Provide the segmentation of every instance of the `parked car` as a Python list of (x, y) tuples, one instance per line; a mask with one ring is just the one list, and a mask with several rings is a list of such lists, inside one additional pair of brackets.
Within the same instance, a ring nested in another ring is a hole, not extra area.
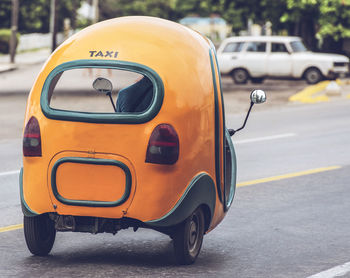
[(261, 83), (266, 77), (278, 78), (301, 79), (305, 79), (307, 83), (314, 84), (326, 78), (333, 79), (339, 76), (347, 74), (349, 70), (349, 60), (346, 56), (335, 54), (317, 53), (308, 51), (299, 37), (276, 36), (266, 36), (252, 37), (233, 37), (225, 39), (220, 46), (217, 54), (221, 73), (225, 75), (230, 75), (236, 84), (245, 84), (250, 78), (253, 83)]
[[(28, 97), (23, 138), (23, 166), (20, 176), (20, 190), (22, 210), (24, 215), (24, 233), (28, 248), (33, 255), (44, 256), (50, 252), (55, 240), (56, 231), (86, 232), (95, 234), (105, 232), (115, 234), (120, 230), (132, 227), (135, 231), (140, 228), (149, 228), (169, 235), (173, 240), (176, 258), (180, 264), (192, 264), (199, 254), (204, 234), (214, 229), (223, 219), (232, 203), (236, 185), (236, 157), (231, 137), (236, 131), (226, 128), (222, 93), (214, 46), (208, 39), (180, 24), (152, 17), (125, 17), (97, 23), (79, 32), (64, 42), (49, 58), (36, 80)], [(251, 95), (251, 105), (246, 120), (254, 103), (265, 102), (265, 93), (256, 89)]]

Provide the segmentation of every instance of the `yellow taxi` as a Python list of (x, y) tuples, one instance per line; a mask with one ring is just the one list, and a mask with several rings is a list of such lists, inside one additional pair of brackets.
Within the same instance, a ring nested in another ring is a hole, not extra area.
[[(20, 176), (20, 191), (26, 243), (31, 253), (41, 256), (47, 255), (51, 250), (55, 240), (56, 231), (86, 232), (95, 234), (105, 232), (115, 234), (122, 229), (150, 228), (168, 235), (173, 239), (176, 260), (181, 264), (190, 264), (195, 261), (200, 251), (204, 234), (212, 230), (222, 221), (233, 200), (236, 182), (236, 162), (234, 148), (230, 137), (235, 131), (226, 129), (223, 99), (215, 50), (211, 42), (200, 34), (174, 22), (152, 17), (123, 17), (98, 23), (79, 32), (64, 42), (48, 59), (38, 76), (28, 97), (23, 137), (23, 166)], [(265, 96), (262, 91), (253, 91), (251, 105), (265, 101)]]

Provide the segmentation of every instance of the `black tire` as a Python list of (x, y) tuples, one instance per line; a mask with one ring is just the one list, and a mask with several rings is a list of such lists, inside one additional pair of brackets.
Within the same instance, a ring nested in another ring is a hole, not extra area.
[(47, 214), (37, 215), (39, 216), (30, 217), (24, 216), (24, 230), (25, 240), (28, 248), (31, 253), (38, 256), (46, 256), (51, 250), (53, 246), (55, 240), (56, 232), (53, 221), (49, 218)]
[(196, 259), (200, 252), (203, 240), (204, 230), (204, 214), (202, 208), (197, 208), (184, 222), (177, 226), (174, 234), (173, 235), (173, 240), (175, 255), (176, 259), (178, 263), (184, 265), (188, 265), (194, 263)]
[(248, 72), (244, 69), (235, 69), (231, 74), (231, 76), (235, 84), (246, 84), (249, 77), (249, 76)]
[(308, 84), (315, 84), (319, 82), (323, 79), (322, 73), (316, 68), (309, 68), (309, 69), (305, 71), (304, 76), (305, 79)]
[(258, 78), (251, 78), (252, 83), (257, 84), (262, 84), (264, 82), (264, 78), (262, 77)]

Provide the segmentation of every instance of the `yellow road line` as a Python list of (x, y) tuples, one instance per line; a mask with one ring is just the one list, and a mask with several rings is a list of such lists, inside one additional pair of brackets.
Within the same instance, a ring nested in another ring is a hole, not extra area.
[(9, 226), (0, 228), (0, 233), (14, 230), (21, 229), (23, 228), (23, 224), (16, 224), (18, 225), (13, 225)]
[[(296, 177), (323, 172), (338, 169), (342, 167), (340, 166), (332, 166), (330, 167), (326, 167), (314, 169), (293, 173), (282, 175), (271, 177), (253, 180), (252, 181), (242, 182), (237, 184), (237, 187), (241, 187), (246, 186), (263, 183), (274, 181), (291, 178)], [(14, 225), (0, 228), (0, 233), (14, 230), (21, 229), (23, 228), (23, 224), (16, 224), (18, 225)]]
[(241, 187), (251, 185), (257, 184), (274, 181), (285, 179), (302, 176), (312, 174), (328, 171), (338, 169), (342, 167), (340, 166), (333, 166), (329, 167), (326, 167), (314, 169), (293, 173), (282, 175), (271, 177), (253, 180), (252, 181), (242, 182), (237, 184), (237, 187)]

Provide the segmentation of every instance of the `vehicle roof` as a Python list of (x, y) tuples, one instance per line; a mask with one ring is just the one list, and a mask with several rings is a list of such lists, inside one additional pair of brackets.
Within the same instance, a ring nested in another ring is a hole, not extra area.
[(237, 36), (235, 37), (230, 37), (226, 39), (225, 38), (225, 42), (247, 41), (255, 41), (280, 42), (288, 42), (297, 40), (301, 40), (301, 38), (296, 36)]
[[(158, 75), (164, 86), (164, 98), (162, 107), (167, 107), (164, 112), (174, 110), (174, 115), (178, 113), (178, 108), (174, 103), (181, 105), (183, 111), (188, 111), (191, 106), (201, 107), (207, 105), (208, 99), (212, 99), (213, 89), (213, 77), (211, 68), (212, 46), (209, 40), (198, 33), (180, 24), (159, 18), (139, 16), (131, 16), (107, 20), (90, 26), (70, 37), (54, 51), (47, 61), (35, 85), (34, 95), (39, 98), (46, 78), (55, 68), (58, 72), (63, 64), (72, 63), (77, 67), (90, 63), (91, 67), (105, 63), (113, 64), (128, 63), (128, 66), (123, 68), (132, 70), (139, 66), (146, 67)], [(114, 53), (112, 57), (105, 54), (112, 51)], [(101, 53), (99, 56), (93, 54)]]

